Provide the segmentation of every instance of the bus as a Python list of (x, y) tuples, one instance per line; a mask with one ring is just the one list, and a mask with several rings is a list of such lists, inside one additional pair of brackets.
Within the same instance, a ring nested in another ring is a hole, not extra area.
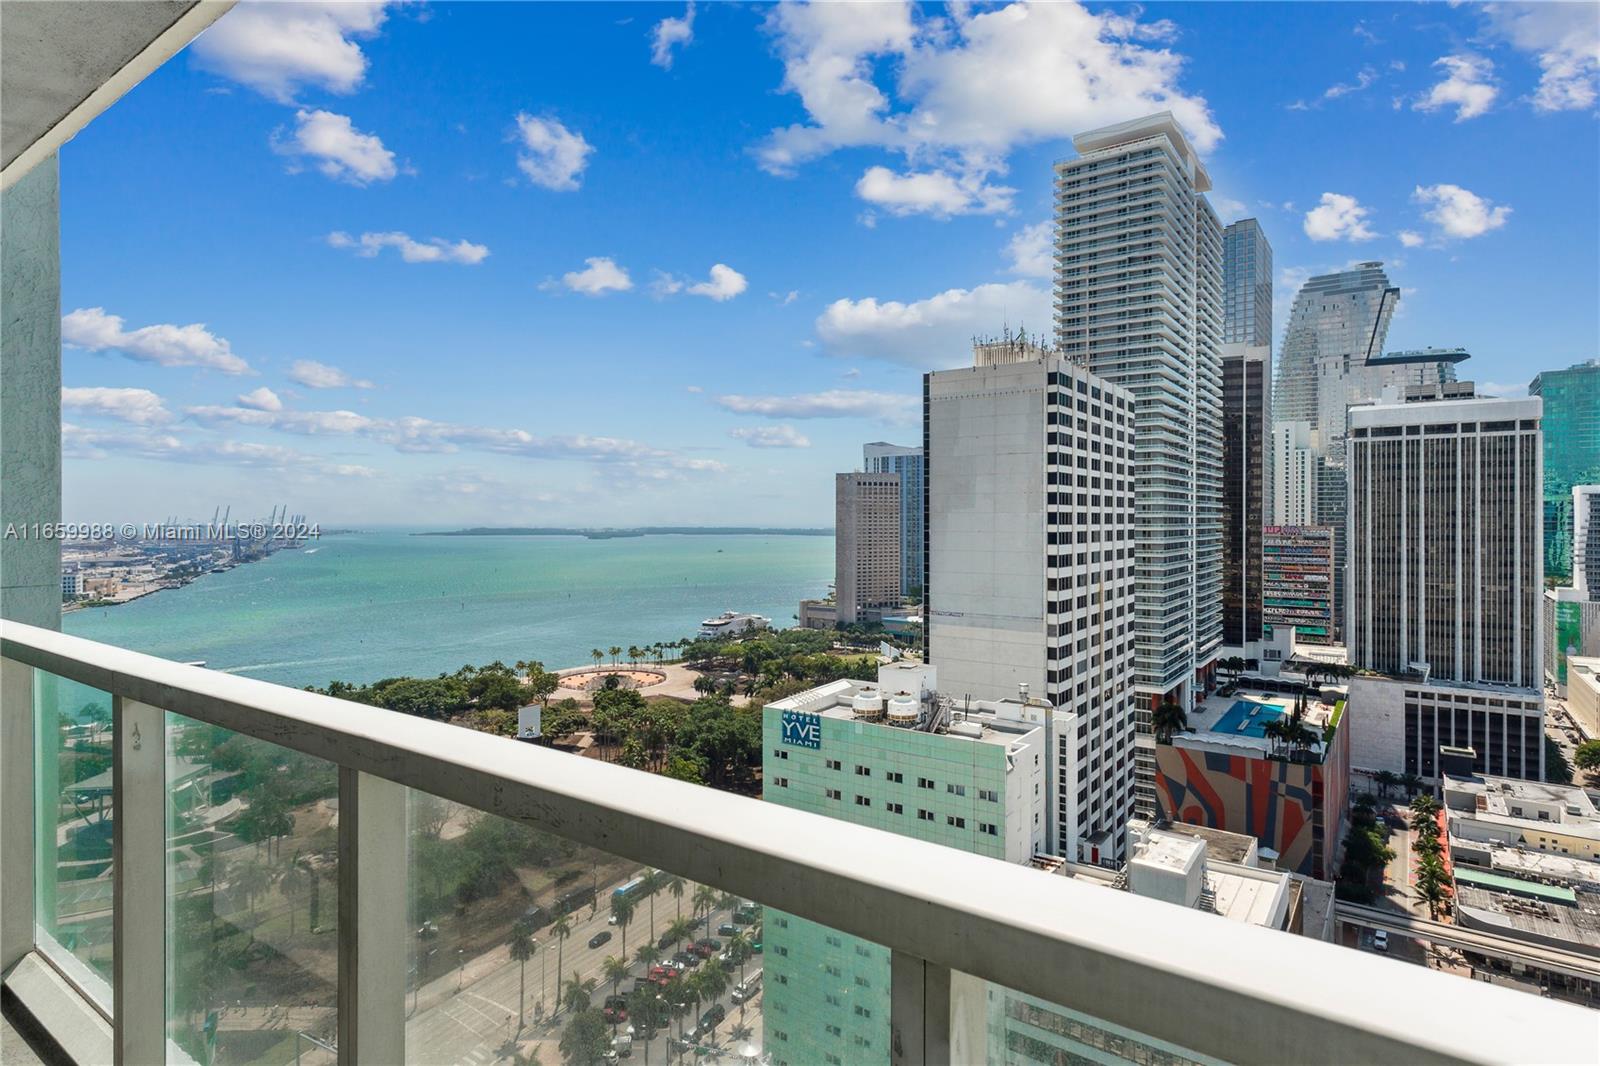
[(565, 915), (594, 904), (596, 897), (595, 889), (591, 886), (572, 890), (559, 897), (554, 904), (555, 913)]
[(641, 875), (632, 879), (615, 889), (612, 894), (613, 902), (620, 901), (632, 904), (644, 896), (646, 888), (646, 877)]

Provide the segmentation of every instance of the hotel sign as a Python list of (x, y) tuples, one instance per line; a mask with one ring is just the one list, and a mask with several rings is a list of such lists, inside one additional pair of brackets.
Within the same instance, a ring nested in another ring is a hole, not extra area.
[(820, 750), (822, 733), (820, 715), (795, 711), (782, 711), (780, 724), (782, 744)]

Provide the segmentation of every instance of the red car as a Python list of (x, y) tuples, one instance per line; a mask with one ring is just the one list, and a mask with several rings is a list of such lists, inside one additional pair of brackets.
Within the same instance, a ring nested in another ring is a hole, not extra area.
[(711, 938), (705, 938), (696, 942), (690, 950), (702, 958), (709, 958), (721, 950), (721, 941)]
[(610, 996), (604, 1001), (603, 1012), (604, 1020), (609, 1024), (618, 1024), (626, 1022), (628, 1018), (627, 1001), (623, 996)]

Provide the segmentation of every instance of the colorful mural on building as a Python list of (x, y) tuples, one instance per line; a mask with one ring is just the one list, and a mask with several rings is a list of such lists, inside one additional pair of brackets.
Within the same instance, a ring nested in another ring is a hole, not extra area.
[(1201, 737), (1177, 736), (1172, 744), (1156, 744), (1156, 797), (1162, 819), (1255, 836), (1263, 847), (1276, 851), (1278, 868), (1323, 879), (1333, 875), (1348, 791), (1348, 728), (1336, 728), (1326, 759), (1321, 762), (1293, 762), (1266, 754), (1209, 748)]

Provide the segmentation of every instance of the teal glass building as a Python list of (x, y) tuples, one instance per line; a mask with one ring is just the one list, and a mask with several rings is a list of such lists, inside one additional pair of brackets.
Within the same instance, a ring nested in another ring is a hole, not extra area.
[(1593, 360), (1561, 370), (1541, 372), (1529, 384), (1529, 394), (1543, 399), (1544, 459), (1544, 537), (1546, 578), (1558, 578), (1565, 585), (1571, 577), (1574, 520), (1572, 490), (1575, 485), (1600, 483), (1600, 360)]

